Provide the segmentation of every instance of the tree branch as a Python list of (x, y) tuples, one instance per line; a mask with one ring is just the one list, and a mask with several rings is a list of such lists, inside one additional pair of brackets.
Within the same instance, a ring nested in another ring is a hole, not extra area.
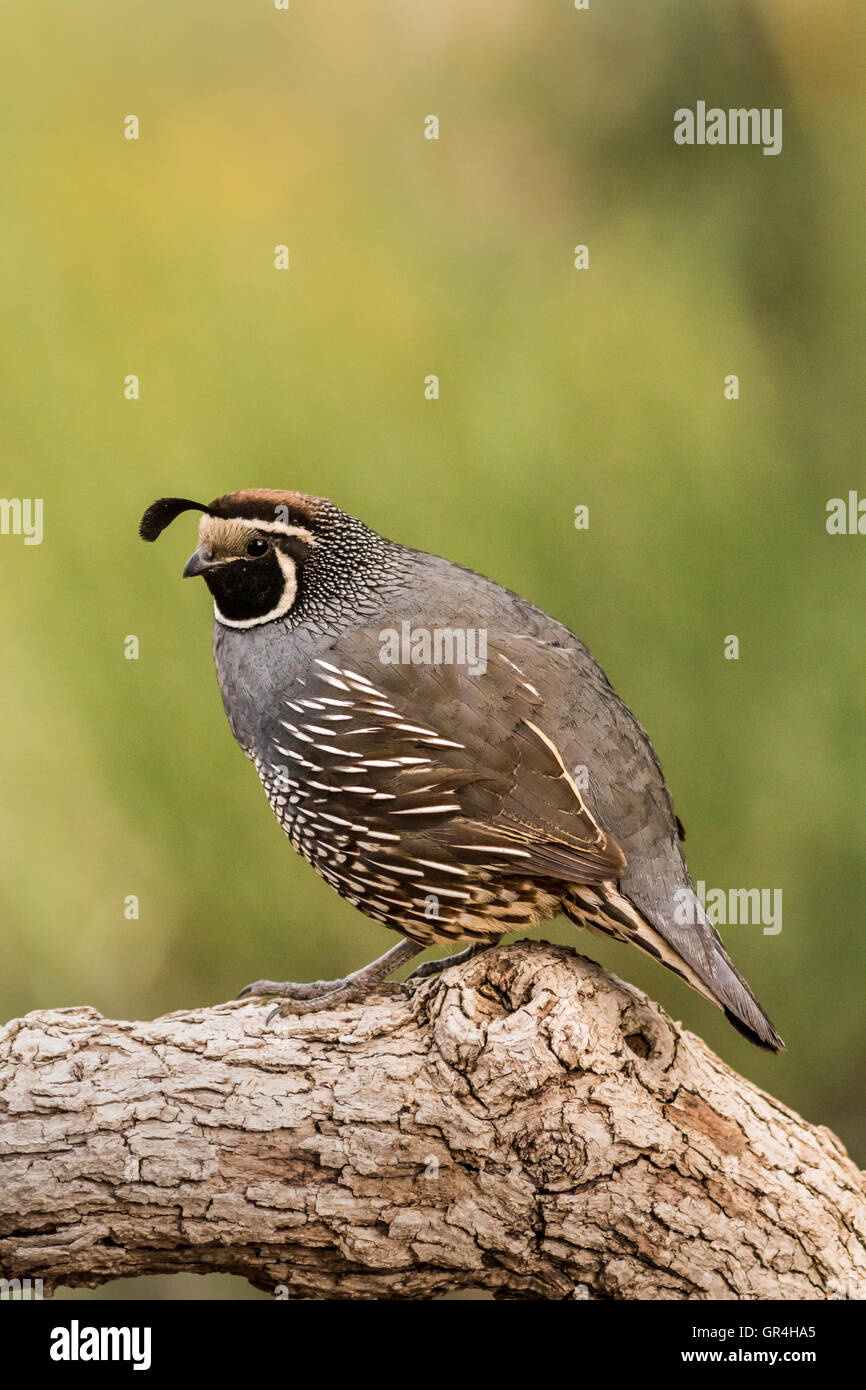
[(282, 1021), (267, 1029), (262, 1001), (173, 1014), (151, 1022), (110, 1022), (88, 1007), (38, 1012), (11, 1023), (0, 1034), (0, 1271), (5, 1278), (41, 1277), (46, 1286), (94, 1284), (122, 1276), (183, 1271), (243, 1274), (259, 1288), (313, 1298), (424, 1298), (467, 1287), (511, 1297), (649, 1299), (862, 1297), (866, 1283), (866, 1206), (862, 1178), (830, 1131), (813, 1126), (741, 1078), (638, 991), (568, 950), (536, 942), (495, 948), (411, 990), (395, 985), (361, 1005)]

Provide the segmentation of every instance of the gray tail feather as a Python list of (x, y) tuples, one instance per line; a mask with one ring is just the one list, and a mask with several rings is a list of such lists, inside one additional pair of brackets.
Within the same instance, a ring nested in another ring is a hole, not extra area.
[(694, 922), (687, 925), (666, 921), (663, 929), (656, 926), (612, 883), (606, 883), (597, 893), (602, 902), (590, 912), (585, 889), (572, 890), (576, 902), (564, 904), (566, 911), (578, 925), (602, 931), (635, 945), (670, 969), (720, 1008), (733, 1027), (755, 1045), (774, 1052), (784, 1049), (784, 1043), (746, 981), (729, 957), (717, 932), (708, 919), (695, 893)]
[(777, 1052), (785, 1048), (785, 1044), (775, 1029), (769, 1018), (763, 1010), (753, 994), (749, 990), (749, 998), (751, 1002), (751, 1011), (756, 1012), (760, 1023), (747, 1023), (729, 1007), (724, 1007), (724, 1013), (730, 1024), (752, 1043), (771, 1052)]
[(706, 982), (722, 1007), (726, 1017), (733, 1027), (753, 1043), (770, 1051), (776, 1052), (782, 1050), (785, 1045), (767, 1014), (744, 978), (733, 964), (714, 930), (710, 928), (716, 940), (710, 942), (715, 948), (715, 958), (711, 978)]
[[(718, 933), (708, 919), (701, 903), (695, 893), (695, 901), (697, 909), (695, 926), (676, 929), (680, 950), (691, 948), (687, 960), (706, 985), (734, 1028), (756, 1045), (774, 1052), (782, 1050), (785, 1044), (747, 982), (729, 956)], [(690, 933), (691, 938), (683, 937), (682, 932)]]

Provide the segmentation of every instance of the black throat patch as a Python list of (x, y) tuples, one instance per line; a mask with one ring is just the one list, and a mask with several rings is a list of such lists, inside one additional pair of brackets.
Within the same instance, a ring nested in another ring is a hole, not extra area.
[(204, 573), (205, 580), (222, 616), (232, 622), (243, 622), (264, 617), (278, 606), (283, 595), (287, 579), (280, 566), (276, 553), (272, 552), (258, 560), (235, 560), (218, 569)]

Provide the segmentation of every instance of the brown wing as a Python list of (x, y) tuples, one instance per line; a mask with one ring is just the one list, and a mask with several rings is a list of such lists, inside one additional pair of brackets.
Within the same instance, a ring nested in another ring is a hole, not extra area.
[(316, 863), (314, 836), (332, 835), (352, 861), (360, 845), (369, 862), (393, 875), (418, 873), (420, 863), (431, 891), (477, 870), (590, 884), (618, 878), (626, 867), (623, 852), (593, 819), (573, 778), (544, 727), (544, 701), (513, 658), (521, 648), (506, 635), (488, 641), (487, 668), (472, 675), (466, 664), (385, 664), (379, 658), (381, 644), (375, 631), (355, 631), (332, 653), (286, 687), (286, 709), (271, 738), (270, 766), (287, 765), (295, 796), (303, 799), (302, 824), (290, 833), (298, 848)]

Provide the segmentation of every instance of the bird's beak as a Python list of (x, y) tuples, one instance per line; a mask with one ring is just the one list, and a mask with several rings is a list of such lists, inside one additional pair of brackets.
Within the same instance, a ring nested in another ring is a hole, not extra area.
[(201, 545), (189, 558), (183, 570), (182, 577), (185, 578), (200, 575), (208, 570), (219, 567), (220, 562), (213, 559), (212, 553), (207, 545)]

